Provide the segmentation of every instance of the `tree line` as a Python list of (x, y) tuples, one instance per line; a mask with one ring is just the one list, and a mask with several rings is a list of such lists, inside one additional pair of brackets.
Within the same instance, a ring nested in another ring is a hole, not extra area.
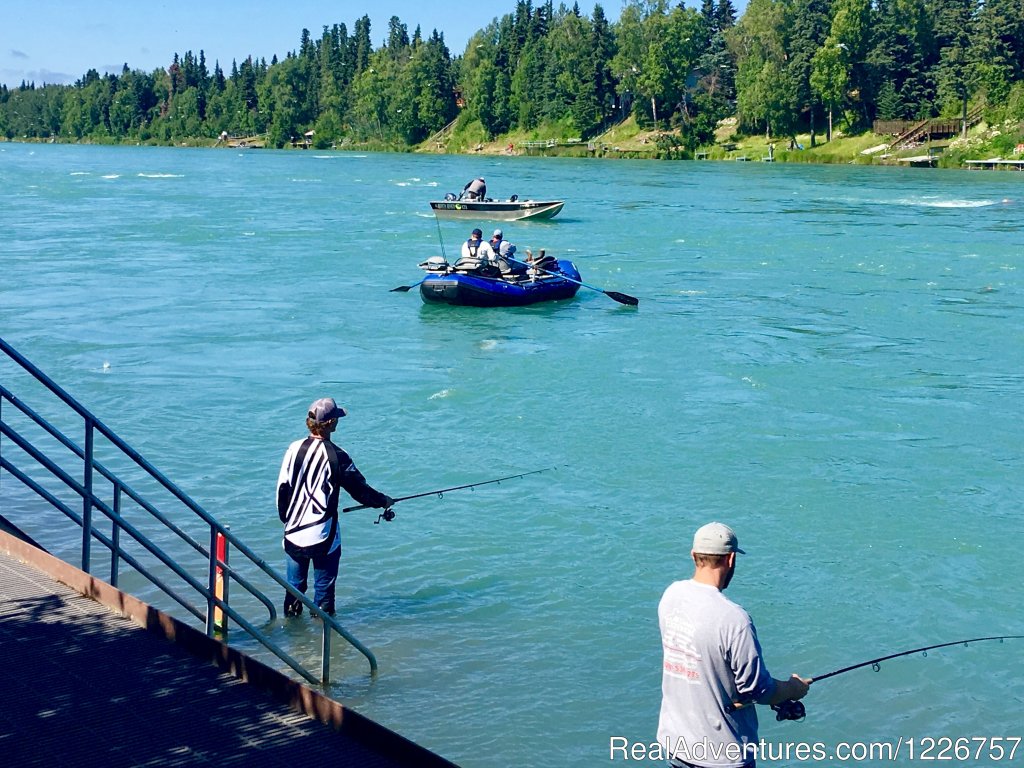
[(809, 132), (830, 138), (834, 124), (855, 131), (869, 128), (873, 121), (965, 116), (970, 106), (983, 106), (991, 120), (1024, 120), (1024, 5), (1018, 0), (751, 0), (740, 18), (731, 0), (702, 0), (699, 9), (663, 0), (630, 0), (611, 24), (599, 4), (589, 17), (573, 6), (517, 0), (515, 9), (474, 34), (462, 55), (452, 56), (439, 30), (425, 36), (392, 16), (382, 45), (373, 48), (368, 15), (357, 20), (350, 33), (345, 23), (324, 27), (318, 39), (303, 29), (297, 49), (269, 62), (248, 57), (225, 73), (217, 62), (210, 71), (203, 52), (176, 54), (168, 67), (147, 72), (124, 66), (120, 73), (101, 75), (93, 68), (72, 85), (0, 85), (0, 134), (9, 138), (170, 143), (229, 135), (266, 135), (269, 145), (281, 147), (312, 131), (315, 146), (342, 146), (351, 143), (403, 148), (419, 144), (456, 121), (461, 131), (478, 131), (481, 138), (539, 130), (588, 140), (630, 114), (646, 128), (675, 131), (691, 149), (711, 142), (719, 120), (735, 115), (740, 133), (784, 137)]

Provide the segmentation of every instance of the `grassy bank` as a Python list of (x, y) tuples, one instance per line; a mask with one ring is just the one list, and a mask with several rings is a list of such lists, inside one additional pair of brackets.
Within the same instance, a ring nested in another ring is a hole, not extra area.
[(452, 131), (417, 147), (417, 152), (498, 155), (517, 155), (638, 159), (687, 159), (793, 163), (887, 165), (907, 165), (911, 159), (931, 158), (928, 163), (940, 167), (963, 167), (965, 160), (998, 158), (1009, 159), (1024, 158), (1018, 148), (1024, 141), (1024, 124), (1016, 123), (990, 126), (983, 123), (973, 127), (965, 139), (933, 141), (895, 150), (889, 147), (892, 137), (867, 132), (850, 135), (835, 131), (830, 142), (818, 133), (812, 142), (810, 134), (798, 135), (792, 143), (787, 139), (735, 135), (735, 121), (723, 121), (712, 144), (690, 152), (683, 149), (678, 133), (644, 130), (630, 117), (589, 141), (582, 141), (563, 126), (553, 125), (527, 132), (514, 132), (488, 140), (480, 123), (454, 127)]
[[(417, 146), (398, 145), (380, 140), (357, 142), (346, 140), (335, 148), (343, 150), (448, 154), (514, 155), (619, 159), (701, 160), (830, 164), (896, 165), (918, 164), (961, 169), (968, 160), (1024, 160), (1024, 122), (1011, 121), (994, 126), (981, 123), (972, 128), (966, 137), (929, 142), (899, 149), (889, 148), (892, 137), (867, 132), (851, 135), (836, 130), (829, 142), (819, 133), (812, 142), (810, 134), (797, 135), (794, 140), (735, 134), (735, 120), (722, 121), (713, 143), (690, 152), (684, 148), (678, 132), (654, 131), (641, 128), (632, 117), (613, 126), (603, 134), (586, 141), (574, 135), (571, 126), (553, 124), (529, 131), (517, 131), (489, 139), (480, 123), (456, 123)], [(77, 143), (149, 145), (192, 147), (236, 147), (212, 138), (177, 139), (172, 142), (103, 137), (83, 140)], [(48, 143), (54, 139), (26, 139), (31, 142)]]

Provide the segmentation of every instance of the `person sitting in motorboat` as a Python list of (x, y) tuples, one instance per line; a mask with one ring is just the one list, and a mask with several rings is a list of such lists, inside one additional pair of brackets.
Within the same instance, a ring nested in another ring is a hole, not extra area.
[(472, 180), (465, 185), (462, 194), (462, 199), (472, 201), (482, 201), (486, 200), (487, 189), (485, 181), (482, 176)]
[(527, 267), (515, 255), (517, 249), (515, 245), (504, 238), (502, 229), (495, 229), (490, 240), (489, 244), (497, 259), (497, 263), (503, 275), (525, 275)]
[(496, 256), (489, 243), (482, 240), (482, 231), (478, 228), (474, 228), (468, 240), (462, 244), (461, 256), (454, 266), (457, 271), (468, 272), (480, 271), (487, 266), (496, 267)]

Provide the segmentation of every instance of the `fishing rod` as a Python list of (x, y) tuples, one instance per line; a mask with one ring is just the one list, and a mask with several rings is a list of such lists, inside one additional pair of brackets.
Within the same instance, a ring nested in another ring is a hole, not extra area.
[[(940, 648), (962, 645), (966, 647), (971, 643), (997, 640), (1001, 642), (1007, 639), (1024, 639), (1024, 635), (1010, 635), (1006, 636), (998, 636), (980, 637), (937, 644), (898, 652), (848, 666), (809, 679), (809, 685), (850, 671), (871, 665), (874, 671), (879, 671), (881, 662), (918, 653), (927, 656), (927, 651)], [(789, 720), (799, 721), (805, 718), (806, 710), (802, 701), (787, 700), (771, 707), (776, 713), (776, 719), (780, 721)]]
[(436, 223), (439, 238), (439, 242), (441, 247), (442, 255), (447, 262), (447, 259), (444, 243), (439, 220), (435, 214), (435, 225)]
[[(388, 292), (407, 292), (418, 286), (426, 280), (427, 276), (424, 277), (424, 278), (411, 285), (405, 286), (406, 285), (395, 287)], [(444, 261), (447, 262), (447, 258), (439, 221), (435, 215), (435, 222), (437, 227), (440, 245)]]
[[(551, 467), (542, 469), (520, 473), (495, 479), (414, 494), (394, 499), (393, 504), (407, 500), (436, 495), (441, 499), (445, 493), (466, 489), (470, 489), (485, 485), (499, 483), (508, 480), (520, 478), (553, 470), (558, 467)], [(390, 507), (382, 512), (375, 523), (379, 523), (381, 518), (389, 522), (394, 519), (395, 514)], [(369, 508), (371, 505), (358, 505), (342, 509), (343, 513)]]

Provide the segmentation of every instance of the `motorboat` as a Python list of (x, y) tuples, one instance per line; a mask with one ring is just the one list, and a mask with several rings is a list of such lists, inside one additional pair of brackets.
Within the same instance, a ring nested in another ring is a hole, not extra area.
[(496, 200), (492, 199), (476, 200), (461, 199), (453, 193), (449, 193), (444, 200), (429, 202), (436, 217), (440, 219), (483, 219), (503, 221), (538, 220), (551, 219), (561, 211), (565, 201), (519, 199), (515, 194), (507, 200)]

